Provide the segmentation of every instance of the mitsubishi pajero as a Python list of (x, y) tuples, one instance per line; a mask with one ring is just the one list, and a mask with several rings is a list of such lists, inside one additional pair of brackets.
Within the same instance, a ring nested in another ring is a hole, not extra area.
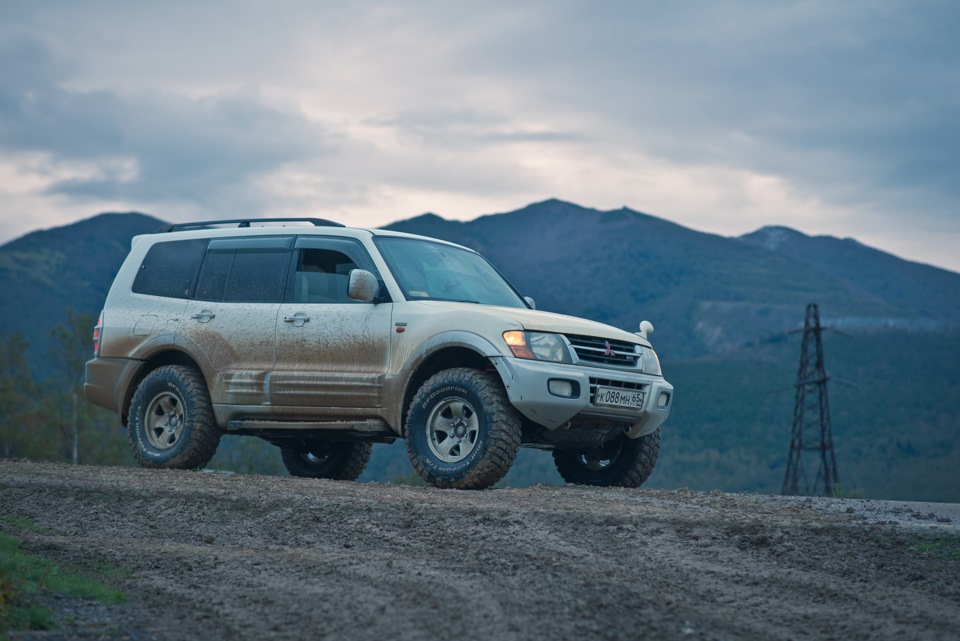
[(193, 469), (207, 464), (225, 433), (260, 437), (280, 447), (285, 466), (292, 475), (334, 479), (356, 479), (370, 458), (372, 444), (404, 439), (414, 468), (428, 482), (441, 488), (487, 488), (506, 475), (521, 446), (551, 450), (557, 469), (568, 483), (638, 487), (651, 473), (658, 457), (661, 427), (671, 408), (673, 391), (647, 338), (653, 327), (645, 320), (636, 334), (580, 318), (538, 311), (479, 253), (448, 242), (385, 230), (349, 228), (321, 219), (254, 219), (168, 225), (154, 234), (138, 235), (110, 290), (94, 334), (95, 358), (86, 364), (86, 399), (120, 414), (136, 460), (145, 467)]

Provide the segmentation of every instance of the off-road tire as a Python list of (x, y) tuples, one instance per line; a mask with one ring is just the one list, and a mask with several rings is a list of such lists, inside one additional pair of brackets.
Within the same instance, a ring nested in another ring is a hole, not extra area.
[[(567, 449), (554, 450), (553, 455), (555, 464), (561, 476), (567, 483), (583, 485), (604, 486), (638, 487), (649, 478), (657, 462), (660, 446), (660, 428), (655, 431), (636, 440), (621, 436), (607, 446), (603, 452)], [(603, 466), (600, 461), (610, 461)]]
[[(465, 368), (455, 368), (439, 372), (427, 380), (415, 395), (408, 411), (406, 429), (408, 454), (415, 470), (427, 482), (439, 488), (482, 489), (492, 486), (506, 474), (516, 457), (521, 443), (521, 416), (510, 403), (500, 381), (491, 373)], [(440, 440), (443, 434), (453, 434), (459, 428), (449, 427), (458, 421), (469, 424), (464, 435), (455, 437), (463, 440), (451, 448), (446, 439)]]
[(291, 476), (351, 481), (355, 480), (361, 475), (369, 461), (372, 451), (372, 443), (338, 442), (318, 442), (311, 446), (281, 447), (281, 457), (284, 465)]
[(195, 469), (204, 467), (216, 452), (222, 433), (215, 420), (208, 391), (202, 375), (194, 368), (178, 365), (168, 365), (157, 368), (145, 376), (139, 384), (131, 402), (128, 418), (128, 439), (133, 456), (141, 466), (149, 468), (184, 469)]

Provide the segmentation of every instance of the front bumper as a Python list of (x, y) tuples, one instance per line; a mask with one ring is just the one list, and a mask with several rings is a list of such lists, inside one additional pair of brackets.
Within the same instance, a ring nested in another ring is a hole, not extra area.
[[(493, 357), (492, 361), (503, 381), (511, 404), (528, 419), (551, 430), (562, 426), (578, 417), (625, 423), (629, 428), (626, 433), (631, 438), (638, 438), (656, 430), (668, 417), (673, 402), (673, 387), (661, 377), (614, 369), (586, 367), (505, 357)], [(643, 405), (639, 408), (607, 407), (594, 404), (595, 390), (598, 385), (620, 388), (631, 391), (642, 391), (644, 395)], [(578, 393), (569, 399), (550, 393), (549, 384), (551, 380), (570, 381)]]

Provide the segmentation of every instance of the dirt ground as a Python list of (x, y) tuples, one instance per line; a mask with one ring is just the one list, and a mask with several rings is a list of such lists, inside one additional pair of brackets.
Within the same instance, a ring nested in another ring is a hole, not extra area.
[[(12, 639), (361, 639), (381, 640), (485, 639), (957, 639), (960, 635), (960, 567), (957, 507), (848, 500), (786, 498), (699, 492), (540, 486), (472, 492), (366, 483), (0, 461), (0, 530), (21, 539), (24, 549), (95, 571), (106, 564), (121, 569), (106, 580), (127, 593), (126, 605), (106, 607), (70, 600), (54, 602), (69, 624), (62, 632), (13, 635)], [(31, 518), (37, 530), (18, 528), (11, 517)]]

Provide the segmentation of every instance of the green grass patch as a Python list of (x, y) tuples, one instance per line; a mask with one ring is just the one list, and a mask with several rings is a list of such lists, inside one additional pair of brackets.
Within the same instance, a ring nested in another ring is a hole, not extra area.
[(832, 486), (832, 494), (833, 498), (854, 499), (860, 499), (864, 498), (864, 491), (860, 488), (856, 486), (850, 487), (844, 487), (837, 483)]
[[(104, 604), (116, 604), (124, 601), (123, 593), (88, 576), (62, 567), (43, 557), (26, 554), (20, 550), (18, 541), (12, 537), (0, 534), (0, 641), (6, 641), (9, 631), (24, 630), (46, 630), (55, 629), (57, 625), (54, 615), (42, 602), (45, 596), (62, 595), (93, 599)], [(106, 574), (114, 570), (106, 566), (98, 569)]]
[(41, 531), (41, 528), (33, 520), (26, 517), (6, 516), (0, 517), (0, 522), (7, 523), (19, 529), (35, 532)]
[(956, 536), (946, 536), (934, 538), (919, 540), (912, 545), (913, 549), (939, 559), (947, 559), (960, 562), (960, 537)]

